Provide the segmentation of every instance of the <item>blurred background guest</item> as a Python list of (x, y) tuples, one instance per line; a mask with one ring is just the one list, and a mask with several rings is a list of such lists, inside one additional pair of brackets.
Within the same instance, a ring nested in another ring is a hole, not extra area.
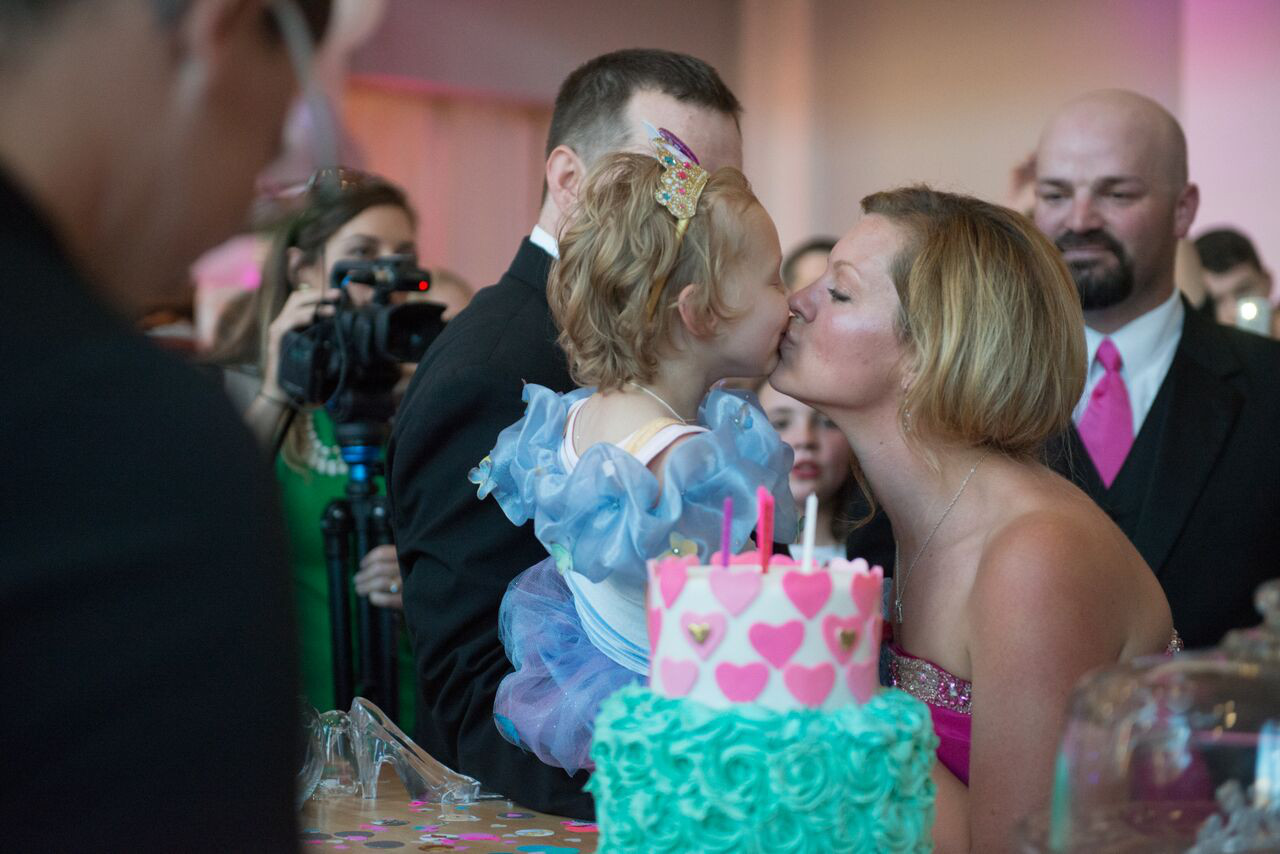
[[(852, 454), (847, 440), (838, 426), (828, 418), (807, 405), (776, 390), (766, 380), (756, 388), (760, 405), (783, 441), (794, 449), (795, 458), (790, 477), (791, 494), (801, 511), (809, 495), (817, 495), (818, 513), (815, 542), (815, 560), (823, 561), (847, 555), (845, 541), (852, 527), (850, 516), (855, 495), (859, 492), (852, 467)], [(799, 556), (799, 545), (792, 545), (793, 556)]]
[(0, 3), (0, 112), (15, 119), (0, 124), (0, 271), (6, 302), (0, 321), (1, 466), (9, 484), (0, 505), (0, 682), (10, 694), (0, 711), (0, 749), (7, 772), (0, 781), (0, 818), (57, 833), (37, 846), (67, 850), (210, 851), (225, 848), (227, 826), (252, 815), (253, 831), (234, 842), (244, 851), (284, 851), (297, 847), (293, 786), (300, 761), (291, 601), (273, 489), (249, 434), (215, 384), (135, 331), (137, 319), (152, 307), (182, 301), (194, 257), (243, 226), (257, 175), (277, 148), (287, 108), (299, 85), (285, 45), (319, 38), (326, 26), (329, 2), (294, 0), (303, 21), (278, 19), (264, 0), (86, 0), (63, 2)]
[(1270, 270), (1264, 267), (1252, 242), (1246, 235), (1234, 229), (1222, 228), (1202, 233), (1194, 242), (1203, 270), (1203, 279), (1218, 322), (1227, 325), (1234, 325), (1255, 331), (1264, 331), (1274, 337), (1280, 337), (1275, 325), (1277, 317), (1273, 309), (1273, 280)]
[(836, 241), (830, 237), (822, 236), (809, 239), (792, 250), (783, 260), (781, 270), (782, 280), (788, 291), (793, 292), (806, 287), (822, 275), (826, 268), (828, 256)]
[[(222, 328), (225, 338), (215, 343), (208, 360), (226, 367), (226, 383), (236, 399), (249, 400), (243, 415), (265, 448), (280, 447), (273, 463), (282, 498), (289, 538), (300, 643), (303, 687), (310, 702), (321, 711), (334, 708), (333, 653), (330, 631), (329, 594), (321, 522), (327, 504), (344, 495), (349, 473), (336, 441), (334, 422), (323, 406), (296, 406), (279, 384), (281, 341), (286, 333), (310, 326), (318, 317), (331, 316), (339, 294), (332, 285), (332, 270), (341, 261), (367, 261), (390, 255), (416, 256), (414, 212), (402, 190), (377, 176), (345, 169), (316, 172), (297, 210), (278, 230), (265, 261), (260, 288), (232, 303)], [(362, 557), (360, 571), (354, 578), (356, 592), (378, 607), (403, 609), (400, 572), (394, 546), (383, 544)], [(415, 690), (408, 641), (400, 633), (399, 710), (385, 710), (407, 729), (412, 727)], [(350, 283), (345, 289), (353, 306), (368, 305), (374, 292), (369, 285)]]

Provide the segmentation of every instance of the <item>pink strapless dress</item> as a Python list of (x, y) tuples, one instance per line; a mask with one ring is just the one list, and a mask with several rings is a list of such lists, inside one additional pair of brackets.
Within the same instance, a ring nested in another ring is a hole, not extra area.
[(921, 700), (928, 706), (939, 743), (937, 753), (939, 761), (964, 784), (968, 786), (972, 720), (971, 713), (972, 685), (931, 662), (911, 655), (894, 643), (888, 643), (890, 684)]
[[(939, 761), (964, 784), (968, 786), (972, 720), (971, 716), (972, 682), (957, 677), (930, 661), (911, 655), (891, 641), (886, 641), (889, 657), (890, 685), (901, 689), (924, 702), (928, 706), (939, 743), (937, 753)], [(1182, 649), (1182, 641), (1175, 631), (1165, 654), (1172, 655)]]

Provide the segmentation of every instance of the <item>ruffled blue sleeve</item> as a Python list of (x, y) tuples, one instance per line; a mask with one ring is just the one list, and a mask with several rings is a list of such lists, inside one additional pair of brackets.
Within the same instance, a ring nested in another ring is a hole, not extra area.
[(798, 514), (788, 486), (794, 452), (782, 442), (750, 394), (715, 390), (703, 401), (698, 421), (709, 429), (676, 446), (665, 458), (661, 491), (656, 476), (634, 457), (612, 444), (600, 443), (587, 450), (571, 473), (561, 464), (560, 449), (569, 406), (592, 392), (587, 388), (561, 395), (537, 385), (526, 385), (524, 395), (527, 406), (524, 418), (502, 432), (492, 452), (471, 474), (481, 499), (492, 494), (515, 525), (534, 519), (535, 533), (563, 572), (574, 570), (596, 582), (618, 571), (643, 580), (646, 559), (669, 553), (695, 554), (704, 560), (719, 549), (724, 498), (733, 497), (732, 550), (741, 551), (756, 523), (756, 488), (763, 485), (775, 498), (775, 539), (787, 543), (795, 538)]

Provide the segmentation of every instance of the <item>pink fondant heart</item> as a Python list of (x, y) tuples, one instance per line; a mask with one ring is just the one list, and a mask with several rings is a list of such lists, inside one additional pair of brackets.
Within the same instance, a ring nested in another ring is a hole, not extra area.
[(847, 671), (847, 679), (850, 692), (859, 703), (865, 703), (875, 694), (879, 687), (878, 670), (878, 657), (872, 656), (866, 662), (852, 664)]
[(652, 659), (653, 653), (657, 650), (663, 622), (663, 611), (659, 608), (650, 608), (648, 611), (648, 627), (650, 647), (650, 654)]
[(883, 570), (877, 566), (869, 571), (855, 573), (852, 578), (851, 587), (851, 594), (860, 615), (880, 614), (883, 584)]
[(680, 625), (694, 650), (703, 660), (707, 659), (723, 639), (726, 629), (726, 617), (720, 613), (700, 614), (686, 611), (680, 618)]
[(683, 590), (687, 580), (687, 565), (682, 561), (665, 560), (658, 566), (657, 571), (661, 596), (666, 607), (670, 608)]
[(829, 599), (832, 589), (831, 575), (827, 572), (811, 572), (791, 571), (784, 574), (782, 585), (785, 593), (790, 600), (805, 617), (812, 618), (819, 612)]
[(799, 702), (810, 707), (818, 707), (823, 703), (833, 688), (836, 674), (834, 666), (829, 663), (823, 663), (813, 667), (806, 667), (796, 664), (790, 665), (783, 673), (785, 683), (789, 691)]
[(683, 661), (665, 658), (660, 663), (660, 670), (663, 686), (666, 696), (674, 698), (683, 697), (689, 693), (696, 681), (699, 674), (699, 669), (696, 662), (687, 660)]
[(740, 666), (725, 662), (718, 665), (715, 671), (715, 678), (725, 697), (732, 702), (753, 702), (763, 690), (768, 680), (769, 670), (764, 664), (756, 663)]
[(853, 656), (855, 646), (858, 642), (862, 632), (859, 628), (860, 617), (843, 618), (829, 614), (822, 620), (822, 636), (832, 654), (840, 664), (847, 664)]
[(749, 628), (748, 636), (751, 644), (762, 657), (776, 668), (781, 669), (800, 647), (804, 638), (804, 624), (798, 620), (793, 620), (777, 626), (757, 622)]
[(759, 593), (762, 583), (762, 576), (758, 573), (747, 570), (732, 571), (717, 568), (710, 571), (710, 586), (714, 595), (732, 615), (738, 616), (746, 609)]

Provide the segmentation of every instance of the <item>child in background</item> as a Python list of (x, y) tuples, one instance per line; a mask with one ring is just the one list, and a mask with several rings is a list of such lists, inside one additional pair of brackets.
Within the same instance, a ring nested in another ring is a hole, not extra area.
[[(852, 452), (843, 432), (831, 420), (808, 405), (783, 394), (764, 381), (757, 388), (759, 404), (782, 440), (793, 449), (795, 460), (790, 475), (791, 494), (798, 507), (802, 507), (810, 494), (817, 495), (818, 506), (814, 560), (819, 563), (846, 556), (846, 539), (854, 524), (852, 514), (859, 491), (852, 464)], [(792, 557), (800, 557), (800, 543), (791, 545)]]
[(645, 602), (646, 560), (669, 554), (696, 557), (704, 563), (719, 546), (725, 497), (733, 497), (732, 549), (743, 549), (755, 521), (755, 489), (762, 485), (775, 496), (777, 538), (793, 539), (797, 520), (787, 481), (793, 455), (747, 395), (709, 389), (721, 378), (763, 376), (772, 371), (790, 312), (779, 272), (781, 255), (776, 229), (739, 170), (724, 167), (709, 175), (674, 134), (653, 130), (655, 157), (623, 152), (604, 159), (587, 179), (574, 220), (562, 236), (546, 292), (575, 381), (586, 387), (562, 396), (537, 385), (525, 386), (526, 414), (500, 435), (494, 450), (471, 475), (482, 498), (492, 494), (515, 525), (531, 519), (550, 556), (513, 580), (500, 607), (500, 635), (515, 669), (499, 686), (494, 717), (506, 738), (570, 773), (592, 766), (588, 754), (595, 715), (605, 696), (647, 675), (649, 649)]

